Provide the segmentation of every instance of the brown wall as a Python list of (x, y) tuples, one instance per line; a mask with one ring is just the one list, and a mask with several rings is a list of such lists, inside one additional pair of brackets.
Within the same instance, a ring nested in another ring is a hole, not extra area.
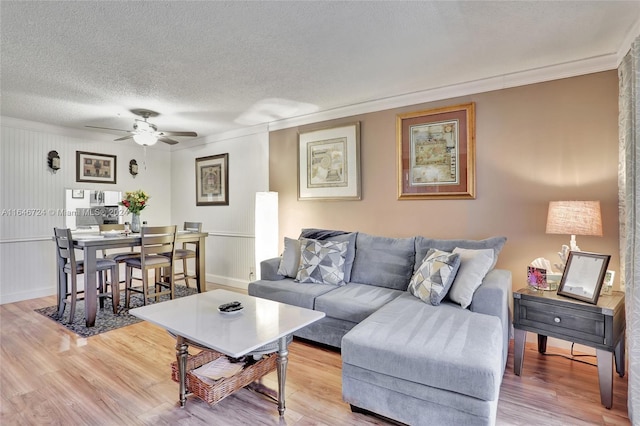
[[(401, 237), (416, 235), (438, 238), (460, 238), (479, 239), (500, 234), (509, 238), (496, 267), (512, 270), (514, 290), (525, 285), (526, 267), (533, 259), (543, 256), (555, 263), (562, 244), (568, 244), (569, 236), (544, 234), (549, 200), (601, 200), (604, 237), (576, 237), (581, 250), (612, 254), (609, 269), (619, 271), (617, 191), (618, 138), (617, 115), (618, 80), (616, 70), (599, 73), (366, 114), (302, 127), (275, 131), (270, 134), (270, 190), (278, 192), (280, 205), (279, 220), (281, 245), (284, 236), (297, 237), (302, 227), (312, 227), (360, 231), (378, 235)], [(397, 200), (396, 143), (396, 114), (459, 104), (476, 103), (476, 161), (477, 197), (473, 200)], [(361, 122), (361, 201), (297, 201), (297, 132), (320, 126), (354, 122)]]

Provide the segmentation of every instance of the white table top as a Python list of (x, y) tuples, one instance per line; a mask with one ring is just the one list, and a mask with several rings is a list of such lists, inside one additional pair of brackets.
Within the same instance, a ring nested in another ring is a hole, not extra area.
[[(325, 313), (321, 312), (229, 291), (219, 289), (129, 310), (132, 315), (160, 326), (175, 335), (181, 336), (200, 345), (210, 348), (235, 358), (240, 357), (258, 348), (290, 334), (324, 317)], [(233, 313), (219, 313), (218, 305), (238, 300), (244, 306), (243, 310)]]

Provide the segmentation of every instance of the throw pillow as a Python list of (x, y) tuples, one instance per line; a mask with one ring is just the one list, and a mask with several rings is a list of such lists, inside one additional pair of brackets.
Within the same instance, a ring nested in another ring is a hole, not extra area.
[(348, 242), (323, 241), (304, 238), (300, 240), (300, 264), (296, 280), (302, 283), (321, 283), (341, 286), (345, 284), (344, 277), (344, 268)]
[(355, 257), (357, 232), (349, 232), (337, 230), (329, 230), (313, 228), (302, 228), (299, 238), (303, 238), (319, 240), (328, 240), (336, 242), (343, 242), (348, 241), (349, 243), (345, 260), (344, 275), (344, 282), (351, 282), (351, 277), (352, 269)]
[(280, 262), (277, 274), (295, 279), (299, 268), (300, 254), (300, 241), (286, 237), (284, 239), (284, 250)]
[(430, 303), (435, 306), (439, 305), (446, 295), (450, 288), (453, 282), (460, 265), (460, 255), (456, 253), (451, 253), (430, 248), (421, 265), (412, 277), (408, 288), (411, 293), (425, 302)]
[(459, 269), (449, 294), (449, 298), (455, 302), (460, 304), (463, 308), (467, 308), (471, 303), (474, 293), (481, 284), (483, 279), (491, 269), (494, 262), (494, 249), (489, 249), (475, 250), (459, 248), (455, 248), (452, 252), (460, 255), (460, 264)]

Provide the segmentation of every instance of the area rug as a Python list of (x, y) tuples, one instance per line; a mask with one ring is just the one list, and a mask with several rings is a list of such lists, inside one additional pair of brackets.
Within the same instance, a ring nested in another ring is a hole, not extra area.
[[(78, 301), (76, 304), (76, 311), (72, 323), (67, 322), (70, 314), (68, 306), (66, 308), (62, 318), (57, 315), (57, 306), (53, 306), (36, 309), (35, 311), (55, 321), (69, 330), (82, 337), (89, 337), (126, 326), (141, 322), (142, 320), (130, 314), (124, 306), (124, 292), (121, 292), (120, 299), (120, 308), (118, 314), (114, 314), (112, 308), (110, 299), (105, 300), (105, 307), (101, 309), (98, 305), (95, 324), (95, 327), (86, 327), (84, 313), (84, 301)], [(190, 287), (182, 286), (176, 286), (175, 293), (175, 297), (177, 298), (195, 294), (198, 289)], [(130, 304), (130, 308), (143, 306), (141, 294), (132, 294)], [(169, 296), (160, 296), (160, 301), (169, 300)]]

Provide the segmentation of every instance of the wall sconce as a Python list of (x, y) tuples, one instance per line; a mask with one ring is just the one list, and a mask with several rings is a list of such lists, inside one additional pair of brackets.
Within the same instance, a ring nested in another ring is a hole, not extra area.
[(52, 169), (54, 173), (61, 168), (61, 164), (60, 157), (57, 151), (51, 150), (48, 154), (48, 167)]
[(129, 163), (129, 170), (130, 174), (134, 177), (138, 174), (138, 165), (136, 160), (135, 159), (131, 159)]

